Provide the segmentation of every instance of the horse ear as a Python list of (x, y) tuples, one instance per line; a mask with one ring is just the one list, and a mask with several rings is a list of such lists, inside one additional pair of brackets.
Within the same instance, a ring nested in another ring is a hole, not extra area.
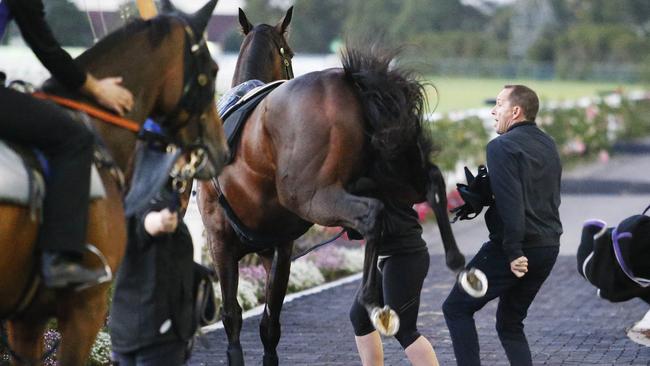
[(176, 11), (176, 9), (170, 0), (161, 0), (162, 10), (163, 13), (171, 13)]
[(208, 23), (211, 18), (215, 8), (218, 0), (211, 0), (195, 13), (191, 17), (195, 26), (197, 30), (204, 31), (206, 28)]
[(244, 12), (240, 7), (239, 10), (239, 22), (242, 28), (242, 31), (246, 36), (254, 27), (247, 18)]
[(293, 10), (293, 6), (291, 6), (287, 11), (285, 15), (279, 24), (280, 26), (279, 30), (282, 34), (286, 32), (291, 21)]

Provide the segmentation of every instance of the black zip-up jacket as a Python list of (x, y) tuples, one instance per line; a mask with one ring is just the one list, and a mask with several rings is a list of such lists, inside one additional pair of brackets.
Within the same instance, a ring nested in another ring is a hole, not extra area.
[(486, 223), (490, 233), (490, 240), (501, 244), (510, 261), (524, 255), (522, 248), (550, 246), (559, 246), (559, 238), (563, 231), (559, 216), (561, 169), (561, 163), (555, 143), (552, 138), (538, 128), (534, 122), (521, 122), (514, 125), (504, 134), (490, 141), (487, 147), (487, 161), (491, 186), (495, 199), (495, 204), (489, 208), (486, 214)]
[(77, 90), (85, 83), (86, 77), (86, 73), (80, 68), (66, 51), (62, 49), (45, 20), (44, 6), (42, 0), (5, 0), (9, 8), (11, 15), (16, 22), (25, 41), (30, 47), (34, 53), (41, 62), (50, 72), (55, 79), (71, 90)]

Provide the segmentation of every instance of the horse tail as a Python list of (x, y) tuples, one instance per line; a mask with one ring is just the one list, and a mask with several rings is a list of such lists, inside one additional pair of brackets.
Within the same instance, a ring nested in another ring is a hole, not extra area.
[(406, 186), (412, 187), (423, 196), (429, 184), (427, 171), (430, 156), (434, 150), (430, 135), (423, 129), (423, 118), (426, 99), (424, 84), (419, 81), (412, 72), (393, 66), (393, 61), (399, 52), (393, 51), (379, 51), (375, 46), (364, 49), (348, 48), (342, 53), (341, 59), (346, 78), (358, 96), (364, 115), (364, 129), (368, 138), (366, 151), (368, 171), (364, 174), (376, 181), (380, 188), (387, 191)]

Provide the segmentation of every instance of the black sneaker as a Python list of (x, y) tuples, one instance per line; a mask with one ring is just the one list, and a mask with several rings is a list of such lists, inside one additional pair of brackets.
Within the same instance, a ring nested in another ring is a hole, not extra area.
[(45, 286), (49, 288), (62, 288), (74, 285), (79, 285), (90, 284), (98, 282), (105, 274), (104, 269), (93, 269), (84, 267), (79, 261), (64, 253), (48, 251), (42, 252), (41, 267), (42, 274)]

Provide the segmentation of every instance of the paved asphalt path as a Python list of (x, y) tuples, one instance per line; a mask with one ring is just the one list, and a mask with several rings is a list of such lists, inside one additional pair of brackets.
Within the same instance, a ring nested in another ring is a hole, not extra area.
[[(574, 169), (564, 175), (561, 217), (565, 231), (562, 237), (560, 257), (551, 275), (542, 288), (531, 308), (525, 326), (535, 365), (650, 365), (650, 349), (630, 341), (625, 332), (648, 311), (648, 305), (638, 300), (615, 304), (599, 299), (592, 287), (577, 274), (575, 256), (583, 221), (592, 218), (600, 218), (613, 225), (625, 217), (641, 212), (650, 202), (650, 156), (644, 148), (623, 151), (605, 163), (595, 163)], [(281, 365), (360, 365), (348, 316), (351, 301), (359, 284), (357, 280), (352, 282), (294, 300), (284, 305), (281, 320), (283, 333), (278, 349)], [(433, 344), (442, 365), (455, 365), (451, 343), (441, 310), (441, 305), (454, 283), (453, 275), (445, 268), (439, 236), (435, 227), (429, 225), (424, 228), (431, 255), (431, 267), (424, 285), (418, 328)], [(496, 302), (492, 302), (476, 314), (476, 320), (480, 341), (483, 365), (509, 365), (494, 330)], [(197, 344), (190, 365), (221, 365), (227, 363), (225, 355), (227, 342), (224, 330), (219, 329), (203, 336), (201, 341), (208, 346)], [(472, 221), (453, 224), (453, 228), (461, 250), (469, 256), (475, 252), (486, 238), (487, 232), (481, 218)], [(263, 351), (258, 332), (259, 315), (248, 318), (244, 321), (241, 337), (247, 365), (260, 365)], [(386, 365), (409, 365), (397, 341), (391, 338), (384, 340)]]

